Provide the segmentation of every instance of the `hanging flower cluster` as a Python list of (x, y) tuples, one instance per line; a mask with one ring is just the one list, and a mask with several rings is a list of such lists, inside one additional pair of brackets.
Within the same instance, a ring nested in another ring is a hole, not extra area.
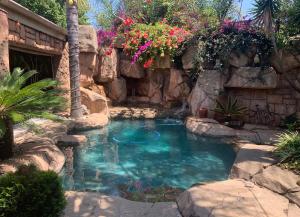
[(247, 20), (236, 21), (229, 19), (225, 19), (222, 24), (220, 28), (220, 33), (229, 33), (234, 31), (236, 32), (247, 31), (251, 32), (250, 31), (254, 32), (255, 30), (252, 25), (252, 21), (251, 19)]
[(138, 23), (135, 24), (129, 20), (125, 20), (124, 25), (128, 26), (130, 23), (130, 29), (122, 33), (125, 38), (125, 42), (123, 45), (124, 50), (128, 55), (132, 56), (132, 63), (139, 62), (143, 63), (145, 68), (151, 67), (154, 61), (166, 55), (173, 56), (176, 50), (182, 42), (186, 40), (191, 34), (190, 32), (178, 27), (173, 27), (169, 25), (165, 22), (161, 22), (150, 25)]
[(112, 53), (113, 48), (113, 44), (114, 40), (117, 35), (116, 31), (110, 30), (109, 31), (105, 30), (100, 30), (97, 32), (97, 36), (98, 44), (99, 48), (106, 47), (110, 48), (105, 51), (105, 55), (110, 56)]
[(131, 63), (133, 64), (137, 62), (139, 58), (142, 54), (143, 53), (147, 50), (150, 45), (151, 47), (152, 41), (149, 41), (147, 42), (143, 45), (139, 47), (138, 51), (135, 53), (132, 59), (132, 62)]

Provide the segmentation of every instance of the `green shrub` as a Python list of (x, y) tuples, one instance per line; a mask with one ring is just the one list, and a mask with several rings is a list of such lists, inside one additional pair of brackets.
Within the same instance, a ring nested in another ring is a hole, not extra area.
[(300, 171), (300, 136), (298, 132), (296, 130), (295, 132), (289, 131), (290, 132), (286, 132), (279, 135), (276, 146), (275, 153), (279, 158), (280, 160), (280, 164), (286, 168), (287, 168), (295, 170)]
[(51, 171), (43, 172), (45, 171), (39, 171), (33, 166), (23, 166), (15, 173), (10, 173), (0, 177), (0, 217), (59, 217), (64, 209), (66, 202), (60, 179), (56, 173)]

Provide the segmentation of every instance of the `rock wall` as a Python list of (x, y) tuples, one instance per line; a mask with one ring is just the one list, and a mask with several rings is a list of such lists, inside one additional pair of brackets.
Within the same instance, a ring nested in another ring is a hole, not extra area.
[(80, 80), (81, 90), (81, 101), (85, 109), (85, 113), (100, 113), (104, 114), (108, 116), (109, 115), (106, 94), (102, 85), (98, 83), (96, 85), (95, 80), (99, 73), (99, 54), (96, 30), (92, 26), (88, 25), (79, 25), (79, 41), (80, 53), (79, 57), (80, 61), (80, 71), (81, 75)]
[(295, 91), (281, 76), (279, 76), (277, 88), (267, 90), (257, 89), (242, 89), (230, 88), (227, 90), (229, 95), (237, 98), (240, 105), (244, 106), (248, 108), (248, 113), (245, 117), (245, 121), (252, 123), (270, 125), (276, 126), (280, 124), (281, 120), (290, 115), (295, 113), (300, 112), (300, 94)]
[(108, 96), (115, 104), (125, 103), (127, 102), (137, 104), (137, 103), (150, 104), (166, 105), (170, 103), (186, 101), (189, 94), (190, 90), (185, 78), (183, 70), (179, 70), (172, 68), (170, 58), (167, 56), (160, 61), (154, 64), (154, 68), (148, 70), (144, 69), (142, 65), (138, 63), (132, 64), (130, 57), (126, 56), (122, 51), (117, 49), (101, 48), (99, 59), (98, 71), (93, 76), (95, 82), (104, 85)]
[(0, 80), (5, 73), (9, 71), (9, 56), (8, 51), (9, 53), (8, 44), (8, 33), (9, 35), (8, 28), (8, 23), (7, 12), (3, 10), (0, 7), (0, 24), (1, 28), (0, 35)]
[[(252, 50), (243, 53), (233, 52), (229, 58), (229, 66), (228, 70), (210, 70), (206, 69), (200, 74), (197, 82), (189, 97), (189, 103), (192, 114), (197, 116), (197, 111), (201, 108), (206, 108), (210, 111), (209, 116), (213, 117), (215, 115), (211, 111), (215, 108), (216, 100), (221, 100), (230, 96), (238, 100), (239, 105), (246, 107), (248, 111), (244, 118), (246, 122), (250, 123), (270, 125), (278, 126), (284, 118), (292, 114), (300, 112), (300, 94), (289, 84), (285, 78), (289, 77), (296, 85), (300, 85), (294, 80), (299, 77), (300, 67), (300, 56), (299, 52), (284, 51), (280, 51), (281, 59), (285, 64), (280, 69), (279, 60), (275, 56), (271, 57), (270, 62), (273, 67), (254, 67), (256, 61), (258, 64), (257, 55)], [(192, 65), (192, 61), (187, 58), (193, 58), (191, 49), (187, 51), (183, 58), (184, 67), (188, 70)]]

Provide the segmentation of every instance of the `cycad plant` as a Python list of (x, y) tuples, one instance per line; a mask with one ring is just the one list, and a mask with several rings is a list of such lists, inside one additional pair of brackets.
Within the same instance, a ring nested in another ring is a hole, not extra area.
[(12, 149), (14, 141), (13, 136), (13, 123), (23, 122), (33, 117), (52, 118), (55, 116), (48, 112), (63, 108), (64, 100), (60, 95), (61, 91), (56, 88), (58, 83), (55, 81), (50, 79), (46, 79), (30, 84), (26, 86), (28, 80), (38, 72), (34, 71), (24, 72), (20, 68), (16, 68), (12, 73), (8, 73), (0, 82), (0, 159), (6, 159), (12, 156)]
[(230, 121), (235, 117), (239, 117), (246, 113), (247, 109), (246, 107), (239, 106), (238, 103), (237, 99), (231, 98), (233, 97), (228, 97), (228, 99), (226, 103), (222, 103), (219, 101), (218, 100), (216, 101), (217, 105), (215, 109), (213, 110), (217, 113), (220, 114), (224, 117), (224, 121)]

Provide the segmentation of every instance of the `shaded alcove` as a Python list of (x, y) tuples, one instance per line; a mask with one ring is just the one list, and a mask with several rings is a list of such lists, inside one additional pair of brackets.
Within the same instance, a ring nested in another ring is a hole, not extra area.
[(41, 54), (25, 52), (17, 50), (11, 49), (10, 48), (9, 55), (10, 65), (10, 69), (12, 72), (14, 68), (19, 67), (25, 71), (35, 70), (39, 72), (30, 79), (30, 83), (36, 82), (43, 79), (48, 78), (55, 79), (56, 75), (55, 70), (53, 70), (53, 57), (50, 55)]

